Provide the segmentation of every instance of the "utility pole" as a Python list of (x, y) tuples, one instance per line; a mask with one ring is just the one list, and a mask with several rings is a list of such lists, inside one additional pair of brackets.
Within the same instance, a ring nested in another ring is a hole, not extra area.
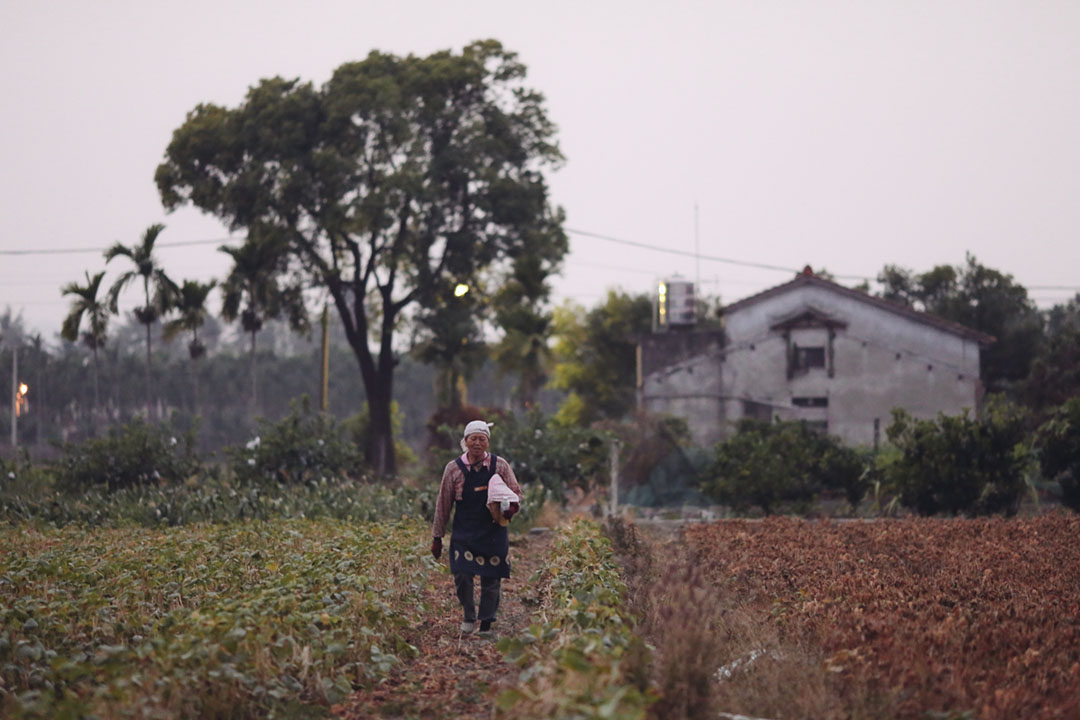
[(613, 438), (611, 442), (610, 451), (610, 470), (611, 480), (610, 503), (610, 516), (614, 517), (618, 517), (618, 487), (619, 465), (619, 455), (620, 443), (618, 439)]
[(17, 360), (18, 348), (12, 343), (12, 389), (11, 420), (11, 444), (13, 452), (17, 449), (17, 427), (18, 405), (18, 393), (19, 389), (17, 376), (18, 366)]
[(321, 394), (321, 398), (320, 407), (322, 412), (328, 412), (329, 404), (328, 388), (329, 366), (329, 327), (328, 304), (324, 304), (324, 308), (321, 319), (322, 333), (322, 347), (321, 380), (320, 386)]

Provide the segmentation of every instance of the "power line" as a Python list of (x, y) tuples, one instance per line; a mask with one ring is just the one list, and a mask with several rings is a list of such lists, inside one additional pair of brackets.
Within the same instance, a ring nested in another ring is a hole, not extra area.
[[(747, 267), (793, 273), (800, 273), (801, 269), (773, 265), (706, 255), (701, 255), (697, 253), (638, 242), (592, 232), (570, 228), (564, 228), (566, 232), (577, 235), (599, 239), (624, 245), (692, 258)], [(1033, 285), (1024, 287), (1028, 290), (1043, 290), (1080, 291), (1080, 286), (1067, 286)], [(832, 276), (838, 279), (877, 281), (876, 277), (853, 275), (833, 274)]]
[[(98, 247), (94, 248), (55, 248), (24, 250), (0, 250), (0, 255), (24, 256), (37, 255), (81, 254), (90, 253), (103, 253), (109, 248), (105, 247)], [(155, 248), (179, 247), (216, 244), (241, 241), (241, 238), (227, 238), (223, 239), (213, 239), (156, 243)]]
[[(563, 228), (569, 233), (638, 248), (696, 259), (758, 269), (797, 274), (802, 269), (709, 255), (639, 242), (574, 228)], [(108, 247), (94, 248), (53, 248), (26, 250), (0, 250), (0, 255), (17, 256), (105, 253)], [(242, 237), (185, 241), (163, 242), (155, 246), (160, 248), (198, 246), (242, 241)], [(1080, 286), (1046, 285), (1024, 286), (1028, 290), (1080, 291)], [(874, 276), (834, 274), (837, 279), (869, 281), (877, 281)]]
[[(619, 244), (630, 246), (687, 257), (748, 267), (784, 272), (797, 273), (798, 269), (773, 265), (698, 254), (697, 253), (632, 241), (592, 232), (570, 228), (564, 228), (568, 233), (605, 240)], [(867, 279), (860, 276), (843, 276), (858, 279)]]

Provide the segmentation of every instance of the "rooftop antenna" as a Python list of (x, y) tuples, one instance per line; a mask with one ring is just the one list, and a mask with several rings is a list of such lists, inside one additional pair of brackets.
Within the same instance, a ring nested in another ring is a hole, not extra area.
[(699, 214), (697, 201), (694, 202), (694, 231), (695, 253), (695, 288), (700, 288), (700, 262), (699, 239), (699, 224), (698, 220)]

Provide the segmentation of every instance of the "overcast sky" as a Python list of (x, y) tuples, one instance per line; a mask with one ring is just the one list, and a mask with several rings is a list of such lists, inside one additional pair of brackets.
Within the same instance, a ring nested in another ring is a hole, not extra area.
[[(680, 2), (483, 2), (218, 0), (57, 2), (0, 0), (0, 307), (21, 311), (26, 325), (52, 339), (67, 308), (59, 286), (104, 268), (99, 249), (117, 241), (134, 245), (149, 224), (164, 222), (160, 245), (227, 238), (221, 223), (188, 208), (166, 216), (152, 179), (173, 131), (200, 101), (235, 106), (258, 79), (278, 75), (324, 83), (337, 66), (376, 50), (424, 55), (491, 36), (518, 53), (529, 69), (529, 83), (544, 93), (568, 162), (550, 177), (553, 201), (566, 209), (572, 247), (554, 295), (592, 307), (613, 286), (640, 293), (675, 273), (701, 281), (701, 290), (729, 302), (790, 279), (790, 271), (756, 269), (720, 259), (797, 269), (808, 263), (844, 278), (874, 277), (887, 262), (923, 272), (938, 264), (962, 264), (969, 250), (984, 264), (1013, 275), (1044, 308), (1073, 296), (1080, 282), (1080, 1), (911, 0)], [(173, 279), (207, 279), (227, 272), (226, 258), (211, 244), (160, 249), (160, 258)], [(14, 250), (88, 249), (83, 253), (12, 255)], [(666, 247), (683, 255), (635, 247), (626, 243)]]

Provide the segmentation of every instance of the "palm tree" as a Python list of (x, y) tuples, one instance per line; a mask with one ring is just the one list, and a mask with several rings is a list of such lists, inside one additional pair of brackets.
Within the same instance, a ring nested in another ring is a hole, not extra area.
[(83, 317), (87, 319), (88, 328), (81, 335), (84, 344), (92, 350), (94, 372), (93, 370), (94, 415), (100, 411), (99, 388), (99, 360), (98, 351), (105, 343), (110, 311), (108, 305), (98, 295), (105, 272), (98, 273), (91, 279), (87, 270), (85, 286), (73, 281), (61, 288), (62, 296), (74, 295), (69, 313), (64, 320), (61, 329), (61, 336), (72, 343), (79, 339)]
[(242, 330), (251, 335), (250, 350), (251, 399), (252, 413), (257, 409), (258, 396), (257, 388), (256, 337), (265, 319), (274, 319), (286, 315), (294, 331), (308, 328), (308, 322), (300, 285), (282, 285), (279, 278), (287, 271), (286, 244), (275, 234), (257, 229), (250, 233), (244, 245), (236, 248), (225, 246), (218, 248), (233, 258), (233, 267), (222, 284), (222, 316), (228, 323), (240, 318)]
[(118, 312), (118, 297), (127, 284), (138, 277), (142, 278), (145, 305), (135, 308), (135, 318), (146, 327), (146, 372), (147, 414), (149, 418), (153, 402), (152, 377), (151, 326), (174, 302), (179, 290), (175, 284), (158, 264), (153, 254), (154, 244), (165, 225), (155, 224), (148, 227), (143, 235), (141, 243), (130, 247), (117, 243), (105, 252), (106, 263), (118, 256), (128, 257), (134, 265), (135, 269), (127, 271), (116, 280), (109, 292), (109, 307), (114, 314)]
[(172, 309), (178, 311), (178, 316), (165, 324), (163, 329), (165, 342), (171, 341), (179, 332), (188, 331), (192, 332), (192, 340), (188, 345), (189, 355), (192, 362), (193, 396), (194, 415), (199, 415), (199, 401), (198, 360), (206, 353), (206, 346), (199, 340), (198, 332), (209, 315), (206, 303), (209, 294), (216, 285), (216, 281), (212, 280), (208, 283), (201, 283), (197, 281), (185, 280), (180, 290), (178, 298)]

